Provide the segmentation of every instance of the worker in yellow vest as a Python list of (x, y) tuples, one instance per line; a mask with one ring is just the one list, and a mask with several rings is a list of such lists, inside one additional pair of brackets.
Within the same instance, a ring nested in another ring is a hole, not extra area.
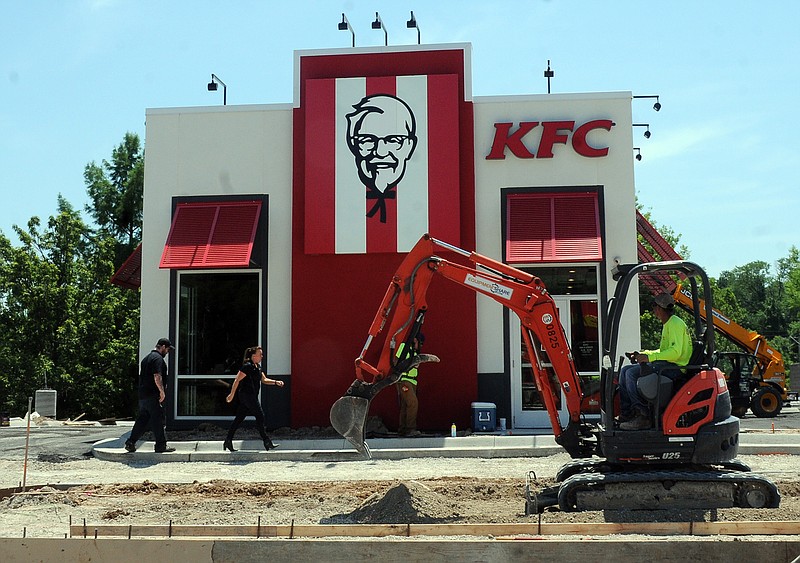
[[(417, 429), (418, 398), (417, 397), (417, 384), (418, 368), (415, 367), (403, 374), (396, 384), (397, 388), (400, 408), (398, 434), (405, 437), (416, 437), (422, 435)], [(414, 350), (414, 354), (419, 354), (424, 341), (424, 335), (420, 332), (412, 343)], [(402, 353), (405, 344), (402, 342), (398, 348), (397, 354), (398, 358)]]

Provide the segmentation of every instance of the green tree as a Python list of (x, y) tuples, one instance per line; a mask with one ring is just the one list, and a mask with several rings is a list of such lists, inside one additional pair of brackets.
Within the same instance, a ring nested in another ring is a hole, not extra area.
[(57, 213), (43, 226), (38, 217), (33, 217), (25, 228), (13, 227), (21, 243), (17, 248), (0, 232), (0, 399), (3, 410), (21, 414), (27, 409), (27, 397), (45, 385), (58, 391), (58, 414), (61, 418), (85, 413), (91, 417), (131, 416), (135, 402), (134, 386), (137, 364), (139, 325), (139, 292), (122, 289), (110, 283), (111, 276), (140, 241), (143, 157), (137, 135), (126, 134), (122, 144), (113, 151), (111, 162), (103, 161), (103, 168), (91, 163), (85, 169), (86, 188), (95, 207), (86, 207), (98, 225), (90, 227), (64, 198), (58, 197)]
[(772, 275), (768, 263), (761, 261), (755, 261), (721, 273), (718, 282), (719, 288), (728, 288), (732, 291), (745, 314), (744, 321), (736, 319), (738, 323), (762, 334), (768, 338), (772, 338), (785, 332), (787, 323), (785, 314), (782, 310), (783, 290), (783, 283)]
[(144, 165), (144, 156), (139, 138), (135, 133), (125, 133), (123, 141), (112, 152), (111, 160), (103, 160), (100, 166), (93, 161), (85, 167), (84, 177), (91, 203), (85, 209), (94, 219), (100, 232), (110, 234), (117, 242), (115, 250), (115, 266), (119, 267), (141, 241)]
[[(13, 248), (4, 237), (0, 240), (0, 329), (0, 372), (8, 375), (2, 382), (6, 408), (23, 413), (27, 407), (27, 398), (46, 385), (58, 391), (59, 416), (76, 416), (82, 412), (96, 417), (130, 414), (130, 361), (135, 358), (138, 329), (138, 301), (132, 294), (110, 284), (109, 279), (113, 271), (113, 241), (93, 233), (68, 202), (59, 196), (57, 214), (50, 218), (44, 229), (36, 216), (30, 220), (26, 229), (14, 228), (22, 246)], [(136, 312), (132, 319), (129, 314), (132, 309)]]
[(781, 302), (781, 307), (786, 319), (786, 332), (775, 337), (771, 342), (783, 354), (785, 363), (787, 364), (800, 362), (800, 346), (797, 341), (800, 340), (800, 250), (793, 246), (790, 250), (788, 256), (778, 261), (777, 266), (777, 278), (783, 285), (783, 292)]

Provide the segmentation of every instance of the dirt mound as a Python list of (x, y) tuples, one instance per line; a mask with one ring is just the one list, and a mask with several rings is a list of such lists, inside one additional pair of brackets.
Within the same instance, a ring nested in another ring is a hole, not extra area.
[(449, 499), (423, 484), (414, 481), (407, 483), (400, 483), (383, 492), (374, 494), (368, 498), (356, 509), (346, 516), (348, 521), (365, 524), (409, 524), (454, 522), (461, 519), (457, 505)]

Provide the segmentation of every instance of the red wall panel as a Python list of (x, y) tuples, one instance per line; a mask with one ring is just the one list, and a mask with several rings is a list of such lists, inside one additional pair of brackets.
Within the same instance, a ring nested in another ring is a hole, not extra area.
[[(305, 79), (350, 76), (384, 76), (388, 70), (395, 74), (451, 73), (459, 75), (459, 150), (461, 154), (459, 203), (462, 246), (472, 251), (475, 245), (474, 161), (473, 105), (463, 101), (464, 54), (459, 50), (425, 52), (308, 57), (301, 60), (301, 107), (294, 110), (294, 154), (292, 248), (292, 302), (291, 403), (293, 427), (329, 426), (329, 407), (344, 393), (355, 377), (354, 361), (363, 347), (369, 327), (394, 272), (404, 256), (395, 252), (363, 255), (309, 255), (304, 252), (305, 215), (304, 198), (305, 179), (304, 144), (305, 121), (302, 84)], [(470, 403), (477, 399), (477, 334), (475, 294), (444, 279), (435, 279), (428, 293), (429, 312), (425, 322), (425, 351), (439, 355), (441, 363), (423, 365), (420, 370), (419, 389), (420, 410), (418, 428), (445, 431), (453, 421), (460, 427), (467, 426), (471, 418)], [(396, 429), (398, 413), (396, 391), (388, 388), (373, 401), (370, 414), (380, 416), (389, 429)]]

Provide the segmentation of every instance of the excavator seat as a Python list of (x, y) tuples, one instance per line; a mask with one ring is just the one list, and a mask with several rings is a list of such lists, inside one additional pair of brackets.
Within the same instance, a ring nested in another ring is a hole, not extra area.
[(654, 418), (658, 419), (677, 390), (692, 377), (708, 366), (702, 365), (705, 355), (705, 342), (701, 339), (693, 342), (692, 354), (689, 361), (682, 374), (674, 379), (662, 375), (660, 370), (641, 377), (637, 381), (637, 389), (641, 397), (646, 400), (651, 407), (651, 412), (655, 414)]

